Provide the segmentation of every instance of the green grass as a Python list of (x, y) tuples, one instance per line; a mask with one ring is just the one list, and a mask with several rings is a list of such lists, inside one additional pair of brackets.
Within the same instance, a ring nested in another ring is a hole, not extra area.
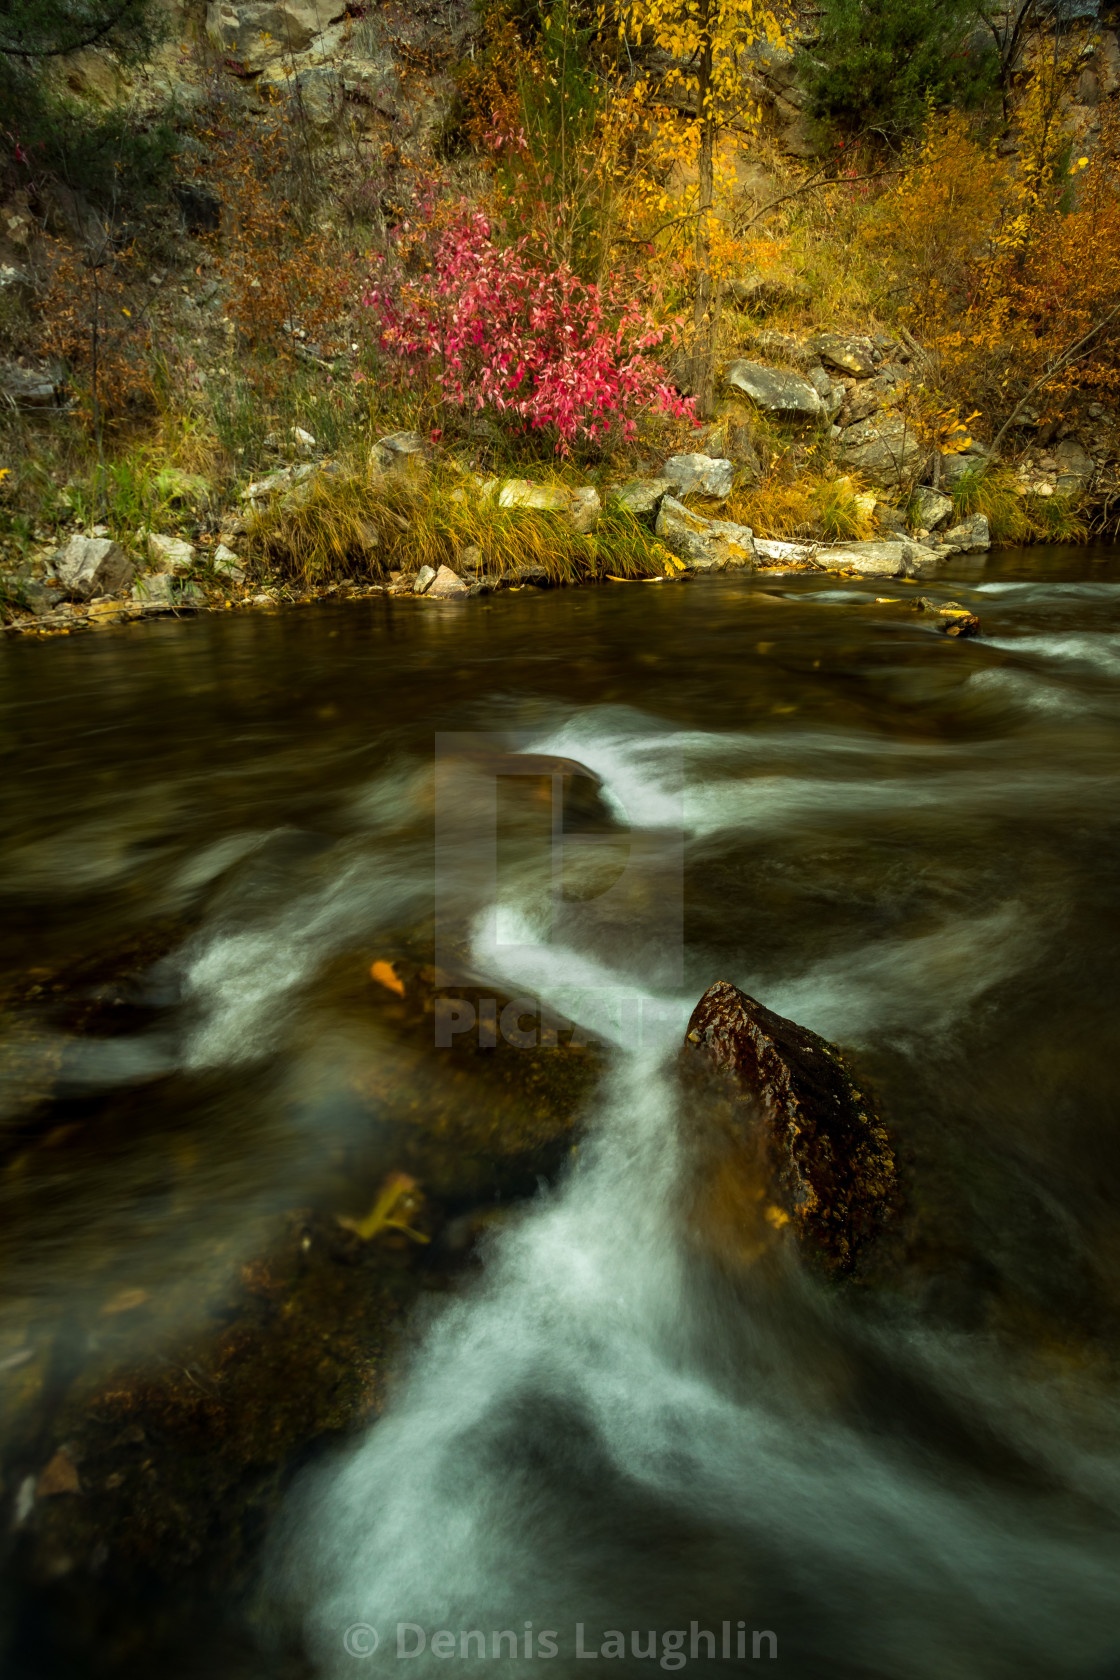
[(979, 513), (987, 518), (993, 543), (1013, 546), (1035, 542), (1058, 543), (1078, 543), (1087, 540), (1087, 528), (1079, 512), (1079, 498), (1060, 492), (1048, 497), (1018, 494), (1015, 481), (1006, 469), (979, 462), (964, 472), (951, 488), (955, 522)]
[(395, 570), (413, 573), (423, 565), (464, 570), (464, 550), (480, 550), (479, 575), (524, 566), (541, 567), (554, 583), (573, 583), (612, 575), (628, 579), (664, 575), (670, 568), (667, 552), (640, 520), (613, 501), (606, 503), (594, 534), (577, 534), (562, 513), (498, 506), (495, 495), (481, 495), (473, 479), (445, 464), (410, 479), (401, 475), (375, 479), (356, 471), (314, 475), (307, 490), (253, 518), (247, 556), (273, 579), (300, 588), (346, 579), (378, 580)]

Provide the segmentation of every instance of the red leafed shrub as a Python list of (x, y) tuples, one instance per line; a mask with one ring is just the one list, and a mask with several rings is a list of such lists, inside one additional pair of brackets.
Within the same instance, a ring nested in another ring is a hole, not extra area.
[(449, 226), (418, 238), (414, 230), (398, 247), (409, 246), (408, 267), (414, 266), (419, 246), (425, 246), (423, 273), (409, 274), (400, 261), (381, 264), (363, 298), (376, 317), (383, 350), (435, 374), (447, 403), (464, 410), (487, 411), (521, 431), (540, 430), (554, 434), (557, 453), (568, 455), (574, 442), (602, 443), (614, 432), (633, 435), (637, 413), (650, 408), (676, 415), (691, 414), (692, 405), (669, 386), (664, 369), (647, 354), (667, 336), (668, 328), (654, 323), (643, 300), (617, 282), (599, 286), (582, 281), (567, 265), (544, 266), (529, 253), (527, 239), (502, 247), (484, 214), (463, 210)]

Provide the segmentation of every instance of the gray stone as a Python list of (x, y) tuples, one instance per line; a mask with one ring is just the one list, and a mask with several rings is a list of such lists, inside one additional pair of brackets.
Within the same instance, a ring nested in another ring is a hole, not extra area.
[(666, 495), (662, 501), (656, 524), (656, 534), (671, 552), (695, 570), (720, 570), (733, 567), (756, 570), (757, 560), (751, 529), (731, 522), (706, 519), (686, 508), (672, 496)]
[(1086, 490), (1092, 481), (1095, 469), (1092, 459), (1074, 438), (1067, 438), (1057, 444), (1053, 452), (1059, 474), (1056, 487), (1060, 492), (1073, 493)]
[(138, 580), (131, 591), (131, 598), (140, 604), (173, 608), (189, 608), (205, 604), (205, 595), (196, 583), (183, 580), (168, 572), (147, 574)]
[(777, 418), (799, 422), (822, 422), (826, 416), (825, 406), (818, 393), (807, 379), (792, 371), (772, 368), (740, 358), (726, 370), (725, 381), (730, 388), (745, 395), (756, 407)]
[(38, 617), (48, 615), (57, 604), (58, 596), (57, 591), (51, 591), (41, 582), (25, 574), (8, 574), (0, 578), (0, 597)]
[(571, 502), (571, 494), (565, 486), (552, 483), (539, 483), (531, 480), (511, 479), (502, 483), (498, 492), (498, 506), (504, 508), (525, 508), (537, 511), (568, 512)]
[(434, 579), (425, 592), (428, 598), (443, 599), (466, 598), (469, 592), (468, 587), (459, 576), (446, 565), (441, 565)]
[(568, 515), (569, 521), (577, 534), (590, 534), (597, 528), (601, 510), (601, 500), (594, 486), (579, 487), (572, 492)]
[(754, 310), (761, 313), (805, 302), (812, 296), (809, 283), (797, 276), (762, 275), (756, 272), (727, 281), (724, 291), (727, 300), (735, 307)]
[(938, 540), (939, 548), (943, 545), (957, 552), (972, 552), (989, 549), (991, 545), (989, 522), (983, 514), (974, 514), (968, 519), (940, 534)]
[(681, 497), (690, 493), (698, 493), (722, 500), (731, 494), (734, 470), (731, 460), (724, 458), (716, 458), (700, 453), (673, 456), (663, 464), (659, 477), (668, 483), (674, 496)]
[(214, 555), (213, 565), (216, 572), (222, 577), (231, 582), (240, 583), (244, 581), (245, 573), (236, 554), (223, 543), (219, 543)]
[(830, 570), (853, 571), (862, 576), (920, 576), (935, 563), (935, 556), (921, 544), (905, 540), (851, 543), (816, 554), (817, 562)]
[(918, 525), (928, 531), (933, 531), (941, 527), (952, 514), (953, 506), (951, 498), (927, 486), (920, 486), (915, 490), (913, 498), (913, 513)]
[(924, 458), (925, 451), (914, 430), (900, 416), (885, 414), (874, 421), (869, 419), (843, 430), (840, 441), (845, 468), (858, 472), (872, 484), (884, 488), (896, 487), (911, 477)]
[(413, 585), (413, 594), (420, 595), (426, 593), (437, 576), (437, 570), (426, 564), (421, 567)]
[(17, 407), (31, 409), (57, 406), (59, 397), (59, 386), (47, 370), (22, 367), (15, 363), (0, 364), (0, 392)]
[(253, 66), (286, 53), (305, 51), (316, 35), (328, 26), (334, 10), (332, 0), (211, 0), (206, 12), (206, 33), (223, 51)]
[(298, 115), (313, 127), (320, 129), (330, 128), (336, 121), (341, 112), (344, 94), (342, 78), (338, 68), (326, 65), (314, 65), (300, 71), (288, 83), (288, 96)]
[(172, 536), (150, 533), (147, 540), (148, 553), (151, 560), (160, 570), (175, 576), (191, 571), (196, 559), (194, 547), (184, 540)]
[(54, 558), (53, 569), (60, 583), (71, 598), (86, 601), (97, 595), (117, 596), (135, 575), (135, 567), (120, 544), (111, 539), (74, 536)]
[(881, 354), (867, 337), (821, 332), (809, 339), (807, 345), (825, 365), (858, 378), (866, 378), (874, 374), (882, 359)]
[(422, 463), (426, 453), (426, 444), (421, 435), (413, 431), (401, 431), (381, 437), (373, 446), (371, 453), (371, 463), (382, 472), (413, 468)]
[(633, 480), (615, 490), (614, 495), (619, 504), (638, 517), (649, 517), (656, 513), (663, 497), (673, 489), (671, 483), (663, 478)]

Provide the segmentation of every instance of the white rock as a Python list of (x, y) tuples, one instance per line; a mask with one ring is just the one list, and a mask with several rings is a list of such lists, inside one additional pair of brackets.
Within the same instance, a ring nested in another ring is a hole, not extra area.
[(232, 582), (240, 583), (244, 581), (245, 573), (236, 554), (223, 543), (219, 543), (214, 556), (214, 570)]
[(498, 495), (498, 505), (503, 508), (526, 508), (541, 511), (567, 512), (571, 499), (571, 493), (562, 485), (538, 483), (528, 480), (513, 479), (502, 482)]
[(577, 534), (589, 534), (596, 529), (601, 511), (600, 497), (594, 487), (589, 486), (577, 489), (573, 492), (568, 514), (571, 525)]
[(74, 536), (54, 559), (54, 571), (59, 581), (69, 594), (86, 601), (97, 595), (117, 596), (135, 575), (135, 567), (120, 544), (110, 539)]
[(175, 576), (189, 571), (195, 563), (195, 548), (185, 540), (166, 535), (150, 533), (147, 540), (148, 554), (153, 563), (162, 571)]
[(442, 564), (426, 591), (428, 598), (449, 599), (466, 596), (469, 592), (466, 584), (447, 565)]
[(674, 497), (680, 498), (690, 493), (698, 493), (723, 500), (731, 494), (734, 469), (732, 461), (725, 458), (714, 458), (702, 453), (672, 456), (661, 469), (659, 476), (668, 481)]
[(420, 595), (426, 593), (431, 585), (437, 578), (437, 571), (429, 565), (424, 564), (420, 569), (413, 586), (413, 594)]

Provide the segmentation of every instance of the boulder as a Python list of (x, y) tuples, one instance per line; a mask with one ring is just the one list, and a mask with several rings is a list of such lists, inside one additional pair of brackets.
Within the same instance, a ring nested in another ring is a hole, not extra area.
[(46, 408), (57, 406), (59, 399), (59, 384), (48, 370), (24, 367), (16, 363), (2, 363), (0, 367), (0, 396), (9, 400), (12, 406), (25, 409)]
[(672, 486), (666, 478), (632, 480), (613, 491), (617, 503), (639, 518), (652, 516), (656, 513), (664, 496), (672, 490)]
[(111, 539), (74, 536), (55, 557), (52, 569), (69, 597), (85, 602), (98, 595), (116, 596), (127, 586), (135, 575), (136, 568), (120, 544)]
[(205, 604), (205, 595), (197, 584), (182, 579), (169, 572), (147, 574), (138, 580), (131, 591), (131, 599), (141, 604), (173, 608), (196, 608)]
[(195, 551), (192, 545), (184, 540), (172, 536), (150, 533), (146, 539), (149, 557), (160, 571), (176, 576), (188, 572), (195, 565)]
[(327, 27), (336, 9), (330, 0), (211, 0), (206, 11), (206, 33), (222, 51), (253, 67), (285, 54), (307, 50), (316, 34)]
[(530, 480), (512, 479), (503, 482), (498, 489), (498, 506), (504, 508), (525, 508), (539, 511), (566, 512), (570, 506), (571, 494), (565, 486), (553, 483), (538, 483)]
[(498, 489), (498, 506), (504, 508), (523, 508), (564, 514), (578, 533), (585, 534), (595, 530), (601, 510), (600, 498), (594, 487), (587, 486), (574, 489), (562, 484), (536, 482), (529, 480), (510, 479), (503, 482)]
[(700, 1192), (697, 1215), (733, 1227), (718, 1234), (748, 1253), (753, 1246), (750, 1225), (761, 1224), (776, 1232), (787, 1228), (805, 1256), (835, 1274), (850, 1271), (862, 1250), (884, 1226), (897, 1196), (897, 1170), (889, 1136), (839, 1050), (815, 1033), (775, 1013), (724, 980), (710, 987), (691, 1014), (680, 1059), (682, 1076), (698, 1090), (700, 1108), (719, 1141), (718, 1181)]
[(1076, 439), (1068, 438), (1059, 443), (1052, 452), (1059, 472), (1055, 487), (1061, 492), (1075, 493), (1088, 489), (1093, 477), (1095, 469), (1093, 461)]
[(812, 297), (812, 290), (808, 282), (798, 276), (765, 275), (755, 272), (728, 281), (724, 288), (724, 295), (733, 306), (762, 313), (806, 302)]
[(846, 393), (844, 385), (833, 380), (824, 367), (815, 363), (806, 370), (806, 377), (813, 386), (822, 400), (826, 419), (830, 422), (836, 418), (844, 404)]
[(859, 473), (871, 483), (881, 488), (893, 488), (910, 478), (922, 462), (925, 451), (914, 430), (900, 415), (884, 414), (874, 420), (868, 419), (844, 429), (839, 440), (845, 469)]
[(215, 572), (228, 581), (236, 583), (244, 582), (245, 573), (236, 554), (223, 543), (219, 543), (214, 555), (213, 564)]
[(413, 585), (413, 594), (420, 595), (425, 594), (438, 575), (436, 569), (426, 564), (421, 567)]
[(601, 510), (601, 500), (594, 486), (584, 486), (573, 491), (568, 512), (568, 517), (574, 531), (578, 534), (584, 535), (592, 533), (597, 527)]
[(666, 495), (662, 500), (656, 524), (656, 534), (671, 552), (693, 569), (706, 571), (733, 568), (757, 569), (757, 561), (751, 529), (732, 522), (709, 520), (686, 508), (672, 496)]
[(383, 436), (371, 448), (370, 465), (381, 473), (414, 470), (423, 464), (426, 454), (426, 444), (421, 435), (413, 431), (401, 431)]
[(854, 542), (818, 552), (816, 558), (819, 564), (830, 570), (852, 571), (860, 575), (917, 577), (934, 568), (936, 556), (923, 544), (897, 538), (892, 541)]
[(953, 512), (953, 503), (951, 498), (927, 486), (920, 486), (915, 490), (912, 500), (913, 515), (918, 525), (928, 531), (934, 531), (944, 524)]
[(446, 565), (441, 565), (425, 592), (428, 598), (443, 599), (466, 598), (469, 592), (468, 587), (460, 577)]
[(827, 366), (857, 378), (867, 378), (874, 374), (882, 360), (882, 354), (874, 345), (869, 337), (845, 335), (829, 332), (821, 332), (808, 339), (807, 347)]
[(664, 463), (659, 476), (668, 483), (673, 495), (679, 498), (690, 493), (700, 494), (723, 500), (731, 494), (734, 468), (730, 459), (713, 457), (700, 453), (673, 456)]
[(991, 544), (989, 523), (985, 515), (975, 514), (964, 521), (939, 534), (937, 539), (938, 549), (947, 548), (954, 552), (973, 552), (989, 549)]
[(779, 419), (797, 422), (822, 422), (826, 414), (825, 405), (815, 388), (807, 379), (790, 370), (770, 368), (741, 358), (730, 365), (725, 374), (725, 382), (733, 391), (740, 392), (762, 411)]

